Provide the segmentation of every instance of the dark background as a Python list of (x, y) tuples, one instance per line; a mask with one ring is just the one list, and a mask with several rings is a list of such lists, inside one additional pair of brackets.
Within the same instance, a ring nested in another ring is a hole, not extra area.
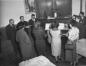
[[(61, 17), (67, 16), (71, 16), (72, 14), (72, 0), (35, 0), (36, 2), (35, 3), (36, 7), (35, 7), (37, 15), (37, 17), (39, 17), (43, 18), (47, 16), (53, 16), (54, 14), (52, 13), (57, 12), (57, 15)], [(44, 6), (48, 3), (46, 2), (51, 2), (52, 3), (51, 6)], [(56, 1), (60, 3), (61, 4), (56, 4)], [(44, 3), (45, 3), (45, 5), (41, 5)]]

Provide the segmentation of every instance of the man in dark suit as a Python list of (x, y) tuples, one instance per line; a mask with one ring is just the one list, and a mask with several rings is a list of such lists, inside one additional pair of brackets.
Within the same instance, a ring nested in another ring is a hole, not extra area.
[(18, 51), (16, 41), (16, 28), (14, 24), (14, 20), (13, 19), (9, 19), (9, 24), (7, 25), (5, 29), (6, 29), (6, 33), (9, 41), (10, 40), (11, 41), (14, 51), (16, 57), (18, 57)]
[(32, 13), (31, 18), (28, 23), (28, 25), (32, 26), (30, 27), (31, 31), (31, 35), (34, 41), (34, 36), (32, 32), (34, 27), (34, 25), (36, 21), (35, 14), (33, 14)]
[(31, 32), (30, 31), (31, 35), (34, 45), (35, 50), (37, 51), (36, 46), (34, 42), (35, 42), (35, 38), (33, 32), (34, 26), (37, 20), (35, 17), (35, 14), (33, 14), (32, 13), (31, 18), (28, 22), (28, 25), (32, 27), (28, 28), (32, 31)]
[(83, 23), (81, 24), (86, 25), (86, 17), (84, 16), (84, 12), (80, 12), (79, 17), (80, 15), (80, 19), (79, 23)]
[(86, 38), (86, 17), (84, 16), (84, 12), (80, 12), (79, 17), (80, 15), (80, 20), (77, 26), (78, 27), (80, 32), (79, 37), (79, 39)]
[(18, 30), (21, 29), (21, 28), (26, 26), (27, 24), (28, 23), (24, 20), (24, 16), (20, 16), (20, 20), (17, 25), (16, 27)]
[(31, 18), (29, 21), (29, 26), (30, 24), (32, 29), (33, 28), (36, 21), (35, 14), (33, 14), (32, 13)]

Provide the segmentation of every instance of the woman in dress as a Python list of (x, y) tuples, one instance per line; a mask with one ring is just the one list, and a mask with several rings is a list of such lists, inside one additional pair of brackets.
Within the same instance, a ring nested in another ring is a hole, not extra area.
[(22, 55), (24, 60), (32, 58), (36, 56), (36, 55), (33, 44), (31, 41), (31, 40), (24, 29), (24, 27), (23, 27), (19, 29), (18, 29), (16, 33), (16, 37), (17, 43), (18, 41), (21, 49)]
[(38, 55), (45, 55), (46, 47), (45, 36), (45, 32), (43, 28), (40, 23), (41, 22), (36, 22), (35, 27), (33, 30), (33, 34), (35, 38), (35, 44), (37, 51)]
[(51, 25), (50, 33), (51, 35), (51, 40), (52, 38), (51, 42), (51, 46), (52, 54), (55, 58), (56, 60), (57, 61), (60, 56), (61, 52), (61, 32), (58, 28), (58, 24), (55, 24), (55, 23)]

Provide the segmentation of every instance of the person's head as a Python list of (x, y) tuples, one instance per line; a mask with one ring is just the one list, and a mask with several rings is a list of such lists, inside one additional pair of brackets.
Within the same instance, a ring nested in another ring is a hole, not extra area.
[(22, 21), (24, 21), (24, 16), (20, 16), (20, 21), (24, 22)]
[(32, 14), (31, 17), (31, 19), (35, 19), (35, 14)]
[(76, 23), (75, 22), (71, 22), (70, 24), (70, 28), (72, 25), (72, 27), (76, 27)]
[(84, 15), (84, 12), (80, 12), (79, 15), (81, 17), (85, 16)]
[(14, 19), (9, 19), (9, 23), (10, 25), (14, 25)]
[(51, 24), (51, 28), (50, 26), (51, 29), (58, 28), (59, 24), (54, 22)]
[(75, 14), (74, 16), (73, 14), (72, 19), (75, 20), (76, 18)]

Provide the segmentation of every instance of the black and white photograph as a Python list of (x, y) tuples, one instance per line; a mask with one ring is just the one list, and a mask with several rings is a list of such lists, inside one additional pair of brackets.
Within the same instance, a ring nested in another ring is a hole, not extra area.
[(0, 66), (86, 66), (86, 0), (0, 0)]

